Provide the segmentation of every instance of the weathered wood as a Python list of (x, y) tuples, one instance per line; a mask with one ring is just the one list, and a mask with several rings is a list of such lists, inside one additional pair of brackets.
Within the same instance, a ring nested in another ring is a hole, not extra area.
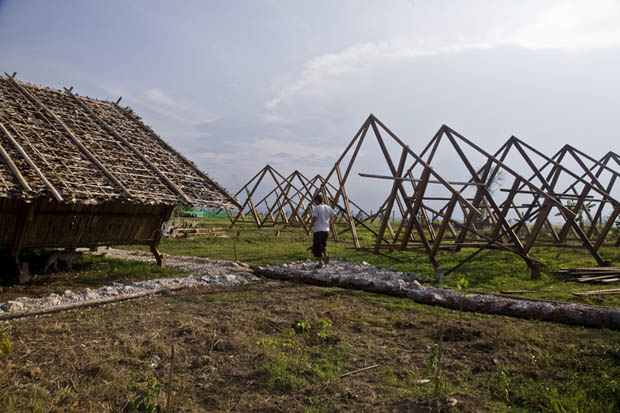
[[(13, 174), (16, 179), (22, 187), (24, 191), (28, 192), (32, 192), (32, 189), (15, 164), (8, 153), (5, 151), (0, 142), (0, 156), (7, 165)], [(0, 122), (0, 127), (4, 132), (8, 134), (8, 132)]]
[(66, 134), (71, 140), (98, 168), (105, 176), (109, 179), (127, 196), (131, 199), (132, 195), (116, 176), (113, 175), (98, 159), (81, 141), (61, 119), (46, 106), (15, 81), (7, 75), (12, 85), (32, 102), (46, 113), (59, 124)]
[(28, 155), (2, 123), (0, 121), (0, 128), (5, 134), (14, 147), (16, 148), (22, 157), (30, 167), (34, 170), (38, 177), (42, 180), (44, 184), (52, 194), (58, 201), (63, 202), (64, 200), (60, 194), (41, 171), (38, 167)]
[(340, 378), (343, 378), (352, 375), (356, 374), (372, 369), (379, 367), (379, 364), (374, 364), (376, 365), (373, 365), (358, 369), (341, 375)]
[(605, 295), (614, 294), (612, 295), (620, 294), (620, 289), (606, 289), (604, 290), (596, 290), (584, 292), (574, 292), (573, 295), (578, 296), (582, 296), (601, 295)]
[(119, 140), (155, 172), (158, 177), (164, 181), (169, 188), (183, 199), (188, 205), (192, 205), (192, 202), (186, 194), (182, 191), (155, 165), (139, 151), (126, 139), (122, 136), (102, 119), (98, 116), (80, 100), (80, 98), (73, 94), (69, 89), (65, 88), (66, 93), (82, 108), (106, 130)]

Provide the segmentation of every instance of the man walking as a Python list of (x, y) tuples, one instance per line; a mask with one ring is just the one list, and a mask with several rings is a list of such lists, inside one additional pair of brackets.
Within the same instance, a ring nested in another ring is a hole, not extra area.
[(322, 195), (318, 194), (314, 198), (314, 205), (312, 212), (312, 219), (311, 224), (313, 227), (313, 243), (312, 250), (313, 254), (318, 260), (317, 268), (323, 268), (323, 258), (326, 264), (329, 263), (329, 257), (326, 250), (328, 236), (329, 236), (330, 225), (334, 222), (337, 217), (336, 213), (332, 208), (325, 204)]

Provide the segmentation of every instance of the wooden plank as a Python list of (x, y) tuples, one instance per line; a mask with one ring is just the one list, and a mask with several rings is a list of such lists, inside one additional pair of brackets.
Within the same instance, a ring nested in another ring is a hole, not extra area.
[[(381, 223), (376, 240), (375, 245), (374, 251), (377, 252), (378, 250), (378, 246), (383, 240), (384, 235), (386, 227), (389, 222), (390, 215), (399, 189), (399, 184), (397, 180), (395, 180), (392, 185), (392, 189), (387, 199), (387, 203), (386, 207), (387, 217), (385, 213)], [(399, 162), (398, 168), (394, 177), (399, 177), (402, 175), (408, 153), (406, 149), (407, 148), (403, 148)]]
[(348, 200), (348, 198), (344, 184), (344, 179), (342, 175), (340, 170), (339, 165), (336, 165), (336, 171), (339, 182), (341, 186), (341, 191), (351, 231), (351, 233), (355, 247), (359, 249), (360, 245), (355, 224)]
[(618, 294), (620, 294), (620, 289), (607, 289), (603, 290), (595, 290), (584, 292), (574, 292), (573, 295), (578, 296), (602, 295), (613, 294), (613, 295)]
[[(381, 179), (390, 180), (395, 180), (413, 182), (417, 183), (423, 181), (420, 179), (401, 177), (396, 177), (385, 175), (383, 175), (364, 173), (359, 172), (358, 175), (365, 177)], [(459, 181), (444, 181), (452, 185), (460, 185), (483, 186), (487, 184), (485, 183), (465, 182)], [(444, 183), (440, 181), (436, 180), (430, 180), (429, 178), (428, 184), (439, 184), (443, 185)]]

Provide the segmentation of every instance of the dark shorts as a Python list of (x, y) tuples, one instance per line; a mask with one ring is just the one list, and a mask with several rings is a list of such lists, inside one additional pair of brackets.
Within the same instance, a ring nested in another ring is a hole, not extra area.
[(327, 244), (327, 241), (329, 233), (328, 231), (317, 231), (319, 232), (314, 232), (313, 237), (313, 242), (312, 251), (313, 255), (317, 258), (321, 257), (325, 252)]

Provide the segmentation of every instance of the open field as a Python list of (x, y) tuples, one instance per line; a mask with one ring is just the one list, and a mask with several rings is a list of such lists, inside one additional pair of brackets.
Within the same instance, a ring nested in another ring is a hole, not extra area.
[[(454, 288), (463, 276), (473, 291), (499, 292), (506, 290), (533, 290), (527, 297), (609, 306), (620, 306), (620, 295), (603, 295), (578, 298), (571, 293), (614, 287), (597, 284), (583, 284), (565, 281), (565, 277), (556, 273), (561, 267), (584, 267), (597, 265), (592, 257), (584, 250), (564, 250), (557, 259), (558, 249), (550, 248), (536, 248), (531, 255), (544, 264), (541, 271), (543, 279), (536, 281), (530, 280), (529, 270), (523, 261), (514, 254), (496, 251), (485, 251), (448, 276), (443, 285)], [(164, 239), (160, 248), (164, 254), (198, 256), (226, 260), (240, 260), (252, 265), (276, 264), (312, 258), (308, 248), (313, 240), (300, 228), (265, 228), (258, 230), (254, 224), (246, 222), (229, 229), (229, 220), (220, 218), (212, 219), (200, 218), (199, 227), (214, 229), (213, 233), (227, 236), (208, 236), (191, 239)], [(93, 288), (118, 281), (178, 276), (183, 275), (174, 269), (163, 269), (137, 262), (105, 259), (86, 255), (76, 262), (73, 269), (56, 274), (43, 274), (44, 262), (35, 263), (33, 283), (7, 288), (0, 295), (0, 302), (18, 296), (38, 296), (52, 292), (61, 292), (67, 289)], [(396, 259), (356, 251), (344, 243), (335, 243), (330, 241), (328, 247), (331, 256), (345, 258), (352, 261), (365, 261), (373, 265), (427, 276), (430, 283), (434, 281), (433, 268), (424, 255), (398, 252), (390, 254)], [(439, 260), (447, 271), (473, 251), (465, 249), (458, 253), (439, 252)], [(620, 266), (620, 248), (603, 248), (601, 254), (615, 266)], [(145, 246), (130, 246), (126, 248), (148, 250)], [(361, 232), (360, 237), (371, 235)], [(274, 235), (279, 229), (279, 237)]]
[[(477, 314), (469, 314), (416, 304), (410, 300), (354, 291), (272, 281), (238, 287), (204, 287), (116, 305), (1, 323), (2, 335), (13, 343), (13, 351), (0, 358), (0, 411), (160, 411), (170, 402), (170, 411), (290, 411), (313, 412), (350, 411), (435, 411), (474, 412), (483, 411), (612, 412), (620, 410), (620, 332), (590, 329)], [(595, 264), (583, 251), (563, 252), (561, 262), (553, 260), (557, 250), (536, 250), (534, 255), (547, 263), (541, 281), (531, 281), (526, 266), (514, 255), (495, 252), (485, 253), (445, 280), (453, 288), (461, 277), (468, 279), (470, 289), (495, 292), (508, 289), (538, 289), (542, 292), (527, 296), (618, 307), (618, 296), (575, 297), (572, 292), (606, 287), (568, 283), (553, 272), (561, 266), (586, 266)], [(278, 263), (310, 258), (310, 238), (297, 228), (281, 229), (277, 238), (274, 228), (258, 230), (248, 224), (228, 230), (226, 220), (200, 219), (200, 226), (215, 227), (229, 238), (167, 239), (161, 244), (164, 254), (207, 256), (218, 259), (238, 259), (254, 265)], [(91, 288), (119, 281), (182, 275), (173, 269), (162, 270), (149, 264), (85, 256), (69, 272), (36, 275), (32, 284), (7, 288), (0, 293), (0, 302), (22, 295), (38, 296), (67, 289)], [(432, 277), (432, 268), (422, 255), (393, 254), (405, 262), (357, 252), (330, 241), (329, 254)], [(607, 250), (604, 256), (618, 266), (618, 250)], [(442, 254), (443, 263), (457, 262), (458, 257)], [(340, 378), (345, 373), (376, 365), (371, 369)], [(171, 347), (174, 346), (173, 371), (170, 375)]]
[[(3, 325), (14, 345), (13, 352), (0, 361), (0, 411), (132, 411), (132, 407), (165, 406), (170, 382), (173, 411), (289, 411), (312, 412), (351, 411), (430, 411), (438, 404), (442, 411), (467, 412), (490, 411), (611, 412), (620, 409), (620, 333), (465, 313), (461, 324), (457, 312), (415, 304), (409, 300), (364, 293), (272, 281), (236, 288), (215, 287), (186, 290), (175, 294), (113, 306), (16, 321)], [(378, 367), (342, 378), (343, 374), (373, 365)], [(169, 369), (172, 344), (175, 352), (172, 376)], [(442, 336), (439, 369), (435, 355)], [(420, 379), (437, 377), (436, 381), (420, 384)]]
[[(565, 281), (565, 277), (556, 273), (562, 267), (581, 267), (596, 266), (595, 260), (584, 250), (565, 250), (556, 258), (560, 250), (555, 248), (535, 248), (531, 255), (543, 264), (541, 281), (530, 280), (530, 273), (523, 260), (511, 253), (495, 251), (485, 251), (445, 278), (445, 286), (455, 287), (461, 278), (465, 277), (471, 290), (494, 292), (506, 290), (536, 290), (541, 292), (528, 293), (527, 297), (601, 305), (620, 306), (620, 296), (606, 296), (576, 297), (571, 293), (610, 288), (599, 284), (582, 284)], [(253, 223), (243, 223), (229, 230), (226, 219), (200, 219), (200, 225), (216, 229), (229, 237), (186, 240), (182, 239), (164, 239), (161, 248), (164, 253), (176, 255), (195, 255), (228, 260), (239, 259), (251, 265), (275, 264), (313, 258), (307, 249), (313, 241), (299, 228), (281, 229), (279, 237), (275, 237), (276, 228), (264, 228), (259, 231)], [(348, 244), (329, 242), (328, 249), (332, 257), (342, 257), (354, 261), (365, 261), (373, 265), (427, 276), (433, 282), (434, 272), (425, 255), (397, 252), (390, 254), (401, 262), (382, 256), (355, 251)], [(474, 251), (465, 249), (458, 253), (439, 252), (439, 260), (447, 271)], [(620, 248), (603, 248), (600, 254), (614, 266), (620, 266)], [(370, 237), (370, 233), (361, 231), (360, 238)]]

